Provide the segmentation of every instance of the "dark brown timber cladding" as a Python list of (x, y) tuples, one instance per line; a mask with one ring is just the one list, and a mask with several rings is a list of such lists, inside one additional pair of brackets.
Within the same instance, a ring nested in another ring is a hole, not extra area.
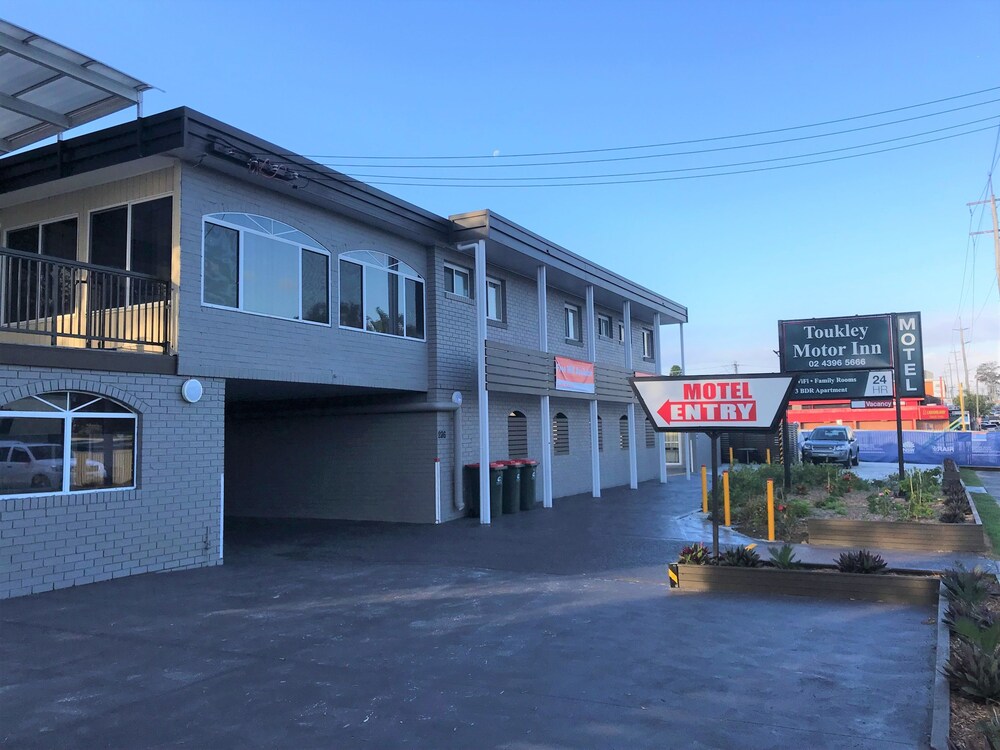
[(847, 519), (812, 519), (807, 519), (809, 544), (843, 547), (869, 547), (891, 549), (936, 551), (965, 551), (980, 552), (988, 549), (982, 526), (976, 523), (958, 524), (874, 521), (858, 521)]
[(933, 604), (937, 602), (939, 578), (930, 576), (840, 573), (832, 570), (780, 570), (772, 568), (745, 568), (708, 565), (692, 565), (680, 564), (679, 569), (679, 587), (681, 591), (788, 595), (835, 599), (848, 599), (915, 604)]

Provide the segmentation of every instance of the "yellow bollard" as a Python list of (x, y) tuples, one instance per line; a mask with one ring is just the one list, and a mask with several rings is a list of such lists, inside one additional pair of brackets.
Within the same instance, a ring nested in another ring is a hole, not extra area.
[(768, 478), (767, 483), (767, 503), (768, 525), (768, 541), (775, 541), (774, 500), (774, 480)]
[(771, 452), (770, 448), (766, 448), (766, 462), (769, 466), (771, 463)]
[(706, 466), (702, 464), (701, 469), (702, 502), (702, 513), (709, 513), (708, 506), (707, 474)]
[(734, 466), (734, 456), (733, 449), (731, 446), (729, 449), (729, 462), (730, 466)]
[(729, 473), (728, 471), (723, 471), (723, 478), (724, 502), (724, 525), (727, 527), (731, 526), (730, 507)]

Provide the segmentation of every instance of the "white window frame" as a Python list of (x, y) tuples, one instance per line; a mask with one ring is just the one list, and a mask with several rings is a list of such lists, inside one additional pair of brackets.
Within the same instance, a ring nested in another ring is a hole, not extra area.
[[(139, 415), (120, 402), (104, 395), (83, 391), (68, 390), (55, 392), (82, 393), (93, 398), (88, 402), (74, 409), (64, 409), (43, 398), (51, 392), (34, 395), (30, 397), (54, 407), (56, 411), (0, 411), (0, 418), (59, 419), (63, 420), (63, 460), (61, 489), (48, 492), (41, 492), (10, 494), (0, 494), (0, 504), (8, 499), (89, 494), (100, 492), (117, 492), (137, 489), (138, 465), (140, 446)], [(130, 419), (134, 425), (132, 484), (126, 487), (111, 487), (70, 490), (71, 460), (66, 459), (72, 456), (72, 436), (71, 425), (73, 417), (96, 418)], [(129, 413), (103, 412), (86, 412), (85, 407), (99, 400), (109, 400), (127, 409)]]
[[(612, 339), (613, 323), (612, 316), (599, 313), (597, 315), (597, 330), (599, 338)], [(602, 322), (606, 323), (607, 330), (606, 334), (601, 333)]]
[(342, 252), (338, 257), (338, 290), (340, 282), (340, 262), (354, 263), (362, 268), (361, 289), (361, 298), (362, 322), (364, 323), (365, 300), (367, 284), (367, 268), (375, 268), (382, 271), (399, 276), (403, 281), (405, 289), (405, 278), (420, 282), (423, 316), (423, 337), (419, 338), (405, 335), (406, 323), (404, 309), (404, 336), (394, 334), (368, 330), (367, 327), (358, 328), (344, 325), (340, 322), (339, 304), (336, 311), (338, 326), (341, 330), (356, 332), (372, 335), (389, 337), (398, 340), (426, 342), (427, 338), (427, 326), (426, 283), (423, 277), (414, 270), (413, 274), (391, 269), (353, 257), (346, 257), (358, 252), (366, 252), (395, 258), (408, 267), (411, 267), (403, 261), (382, 251), (374, 250), (367, 250), (359, 251), (355, 250)]
[[(565, 339), (569, 341), (583, 342), (582, 321), (581, 308), (577, 305), (566, 303), (564, 305), (564, 317)], [(575, 321), (576, 331), (571, 331), (571, 320)]]
[(643, 328), (642, 331), (642, 355), (644, 359), (650, 359), (654, 358), (655, 354), (653, 343), (653, 334), (652, 330)]
[[(487, 287), (486, 308), (487, 306), (487, 319), (499, 322), (504, 322), (506, 307), (505, 300), (505, 286), (503, 281), (487, 275), (486, 279)], [(491, 313), (489, 301), (490, 301), (489, 292), (490, 285), (496, 287), (499, 310), (495, 310)]]
[(465, 276), (466, 280), (465, 284), (468, 294), (464, 294), (454, 291), (447, 291), (447, 281), (445, 287), (446, 293), (467, 299), (473, 299), (474, 295), (474, 278), (472, 270), (468, 268), (447, 262), (444, 262), (445, 275), (451, 275), (452, 279), (452, 289), (455, 290), (454, 278), (457, 273)]
[[(261, 218), (287, 227), (315, 243), (310, 245), (300, 241), (292, 241), (277, 235), (251, 229), (245, 226), (217, 218), (220, 214), (207, 214), (202, 217), (201, 248), (201, 304), (205, 307), (280, 320), (286, 320), (316, 326), (332, 327), (332, 321), (335, 309), (333, 295), (332, 254), (317, 242), (304, 233), (276, 219), (243, 212), (222, 212), (222, 214), (239, 214), (244, 216)], [(299, 317), (288, 317), (244, 309), (244, 243), (241, 235), (246, 232), (261, 235), (299, 249), (297, 260)], [(240, 233), (238, 244), (237, 308), (205, 301), (205, 240), (207, 224), (212, 224), (234, 230)], [(302, 251), (314, 252), (327, 257), (327, 286), (328, 322), (306, 320), (302, 318)]]

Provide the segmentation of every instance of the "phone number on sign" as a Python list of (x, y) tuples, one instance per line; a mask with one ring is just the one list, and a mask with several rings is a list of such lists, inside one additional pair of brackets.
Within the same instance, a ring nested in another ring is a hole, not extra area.
[(813, 368), (819, 368), (849, 366), (866, 366), (866, 358), (860, 357), (858, 358), (835, 359), (823, 360), (808, 360), (808, 367)]

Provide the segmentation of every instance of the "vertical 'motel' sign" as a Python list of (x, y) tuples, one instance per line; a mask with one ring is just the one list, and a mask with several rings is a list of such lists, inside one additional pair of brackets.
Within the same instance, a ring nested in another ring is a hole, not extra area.
[(925, 393), (921, 321), (919, 312), (895, 314), (896, 323), (895, 338), (897, 358), (896, 367), (898, 371), (899, 397), (924, 397)]

